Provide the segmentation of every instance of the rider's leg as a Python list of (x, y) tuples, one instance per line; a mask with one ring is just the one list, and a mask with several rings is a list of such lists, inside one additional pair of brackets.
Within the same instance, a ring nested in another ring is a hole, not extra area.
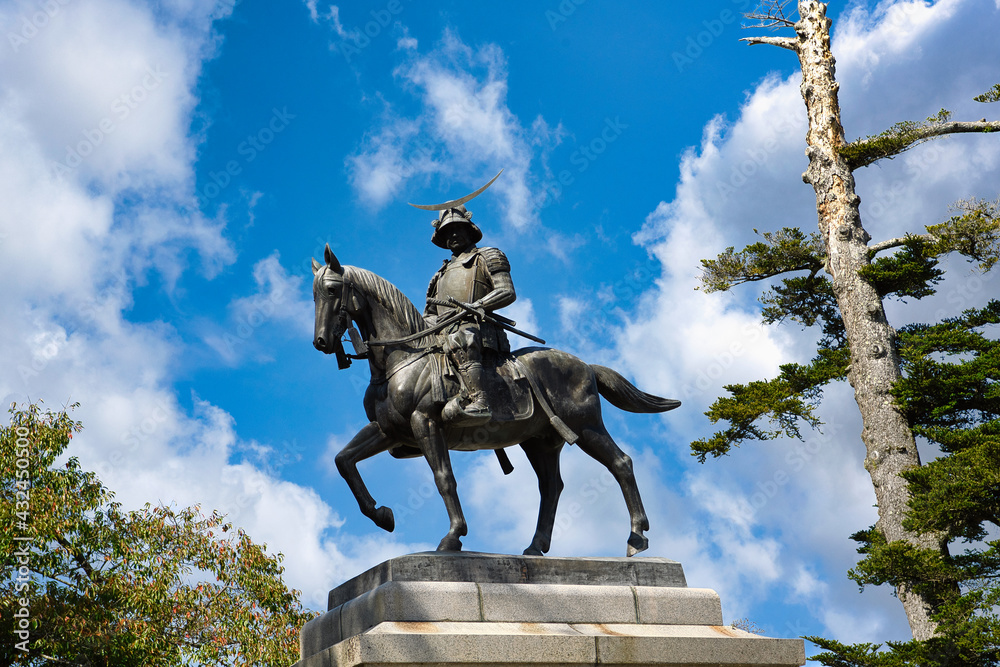
[(461, 409), (466, 417), (482, 420), (487, 420), (492, 416), (483, 387), (482, 343), (479, 326), (464, 326), (461, 331), (455, 336), (456, 342), (461, 343), (453, 351), (453, 356), (469, 397), (469, 403)]
[(485, 391), (482, 388), (483, 366), (481, 361), (470, 362), (461, 366), (460, 371), (463, 375), (469, 394), (470, 403), (463, 409), (469, 414), (477, 416), (490, 414), (490, 410), (488, 404)]

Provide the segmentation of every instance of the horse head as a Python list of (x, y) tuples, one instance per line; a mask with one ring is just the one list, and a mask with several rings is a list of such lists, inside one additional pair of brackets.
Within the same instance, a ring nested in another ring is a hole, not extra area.
[(314, 277), (313, 286), (315, 310), (314, 347), (327, 354), (335, 353), (341, 366), (349, 363), (343, 349), (341, 339), (349, 325), (349, 315), (345, 298), (345, 283), (344, 276), (345, 270), (327, 243), (324, 254), (325, 266), (314, 259), (312, 263)]

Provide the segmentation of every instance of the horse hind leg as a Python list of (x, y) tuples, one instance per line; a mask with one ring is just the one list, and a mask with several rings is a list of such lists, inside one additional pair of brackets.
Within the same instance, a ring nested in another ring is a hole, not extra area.
[(627, 556), (632, 556), (648, 548), (648, 539), (644, 534), (649, 528), (648, 518), (644, 510), (634, 475), (631, 458), (620, 449), (601, 423), (597, 428), (584, 429), (577, 443), (583, 451), (604, 465), (615, 478), (621, 488), (630, 515), (631, 533), (628, 539)]
[(356, 499), (363, 514), (370, 519), (379, 527), (391, 533), (394, 529), (394, 517), (391, 508), (383, 506), (377, 507), (357, 469), (357, 463), (387, 450), (393, 441), (383, 433), (376, 422), (370, 422), (336, 455), (335, 462), (339, 472), (346, 481)]
[(524, 551), (524, 555), (542, 555), (549, 550), (558, 501), (564, 486), (559, 467), (559, 458), (563, 444), (561, 440), (534, 438), (520, 444), (538, 478), (540, 497), (540, 505), (536, 530), (531, 543)]

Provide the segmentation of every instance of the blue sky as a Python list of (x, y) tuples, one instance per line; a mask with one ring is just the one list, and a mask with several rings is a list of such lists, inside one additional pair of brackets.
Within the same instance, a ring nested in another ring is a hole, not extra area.
[[(345, 371), (313, 349), (309, 262), (328, 242), (344, 263), (365, 267), (393, 281), (418, 305), (445, 252), (430, 243), (430, 214), (407, 207), (466, 195), (504, 168), (498, 183), (469, 205), (489, 244), (506, 251), (519, 297), (505, 312), (553, 346), (616, 368), (648, 391), (683, 400), (683, 408), (663, 416), (626, 415), (607, 407), (608, 429), (633, 457), (651, 522), (649, 555), (681, 560), (691, 585), (720, 592), (727, 622), (747, 616), (772, 636), (823, 634), (852, 642), (905, 638), (906, 618), (888, 590), (858, 591), (845, 575), (857, 557), (847, 536), (875, 520), (855, 406), (847, 387), (833, 387), (823, 404), (825, 434), (744, 447), (725, 459), (698, 465), (687, 446), (713, 429), (702, 413), (726, 383), (772, 376), (781, 362), (807, 360), (816, 334), (793, 327), (760, 328), (754, 287), (711, 296), (695, 291), (700, 260), (755, 239), (753, 230), (816, 225), (813, 192), (803, 184), (805, 121), (793, 53), (738, 43), (749, 0), (684, 3), (578, 1), (418, 4), (409, 0), (362, 3), (238, 1), (6, 0), (0, 6), (0, 192), (0, 274), (7, 299), (1, 317), (0, 397), (6, 402), (44, 399), (51, 408), (76, 400), (86, 429), (71, 449), (131, 506), (159, 502), (219, 508), (287, 559), (287, 580), (318, 610), (328, 589), (386, 557), (435, 546), (447, 524), (424, 461), (377, 457), (360, 468), (378, 501), (396, 509), (397, 532), (384, 534), (362, 516), (331, 458), (365, 422), (360, 397), (368, 378), (363, 364)], [(970, 101), (998, 80), (1000, 4), (983, 0), (831, 4), (845, 127), (850, 139), (949, 108), (961, 119), (995, 118), (996, 110)], [(1000, 143), (989, 137), (953, 137), (857, 173), (865, 225), (877, 241), (942, 221), (957, 198), (996, 197)], [(519, 553), (531, 539), (538, 495), (526, 459), (512, 451), (515, 473), (505, 479), (491, 454), (480, 452), (453, 456), (470, 527), (469, 550)], [(598, 465), (570, 446), (562, 455), (566, 483), (552, 555), (623, 555), (628, 528), (624, 504)], [(894, 323), (925, 320), (980, 303), (997, 292), (997, 281), (958, 261), (937, 298), (891, 308)]]

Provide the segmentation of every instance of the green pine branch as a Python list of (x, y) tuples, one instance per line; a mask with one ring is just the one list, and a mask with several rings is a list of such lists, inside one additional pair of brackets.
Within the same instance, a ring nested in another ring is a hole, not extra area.
[(809, 365), (787, 364), (782, 366), (779, 376), (772, 379), (724, 386), (730, 395), (718, 398), (706, 413), (712, 423), (727, 421), (731, 425), (725, 429), (691, 444), (692, 454), (703, 464), (709, 455), (716, 458), (727, 454), (731, 448), (749, 440), (771, 440), (783, 435), (792, 438), (801, 439), (800, 425), (804, 424), (817, 429), (823, 424), (813, 412), (822, 395), (822, 388), (833, 379), (845, 379), (849, 362), (849, 352), (846, 347), (822, 349)]
[(974, 101), (982, 103), (990, 103), (1000, 101), (1000, 84), (995, 84), (990, 90), (974, 98)]
[(845, 160), (852, 171), (874, 163), (882, 159), (890, 159), (918, 145), (935, 138), (958, 133), (992, 133), (1000, 130), (1000, 122), (983, 119), (979, 121), (959, 122), (950, 120), (951, 113), (943, 109), (934, 116), (929, 117), (923, 121), (903, 121), (876, 135), (872, 135), (840, 146), (838, 151)]
[(925, 228), (933, 241), (928, 251), (937, 257), (950, 252), (957, 252), (979, 263), (979, 269), (984, 272), (989, 271), (1000, 259), (1000, 199), (991, 201), (975, 199), (959, 200), (953, 206), (959, 213), (943, 223)]
[(915, 434), (938, 444), (944, 454), (904, 473), (911, 495), (903, 528), (921, 535), (933, 535), (950, 549), (921, 548), (904, 541), (887, 542), (883, 534), (873, 526), (852, 536), (859, 544), (858, 552), (864, 556), (848, 574), (861, 586), (882, 585), (906, 587), (936, 601), (934, 618), (938, 624), (938, 635), (924, 642), (888, 643), (885, 651), (872, 644), (845, 645), (821, 638), (809, 638), (826, 651), (812, 658), (826, 665), (896, 667), (994, 666), (1000, 662), (1000, 540), (988, 540), (1000, 525), (1000, 340), (996, 340), (996, 327), (1000, 322), (1000, 300), (932, 325), (912, 325), (900, 330), (899, 347), (904, 374), (892, 392)]
[(876, 135), (870, 135), (863, 139), (859, 139), (841, 146), (839, 152), (847, 161), (851, 171), (866, 166), (882, 159), (889, 159), (933, 138), (925, 135), (926, 130), (943, 124), (950, 120), (951, 112), (941, 108), (937, 115), (929, 117), (923, 121), (903, 121), (896, 123), (888, 129)]
[(802, 271), (819, 272), (824, 266), (823, 244), (818, 234), (804, 234), (800, 229), (787, 227), (777, 232), (764, 232), (762, 241), (750, 245), (738, 252), (731, 246), (714, 260), (701, 260), (702, 266), (701, 287), (705, 292), (725, 291), (738, 284), (764, 280), (789, 272)]

